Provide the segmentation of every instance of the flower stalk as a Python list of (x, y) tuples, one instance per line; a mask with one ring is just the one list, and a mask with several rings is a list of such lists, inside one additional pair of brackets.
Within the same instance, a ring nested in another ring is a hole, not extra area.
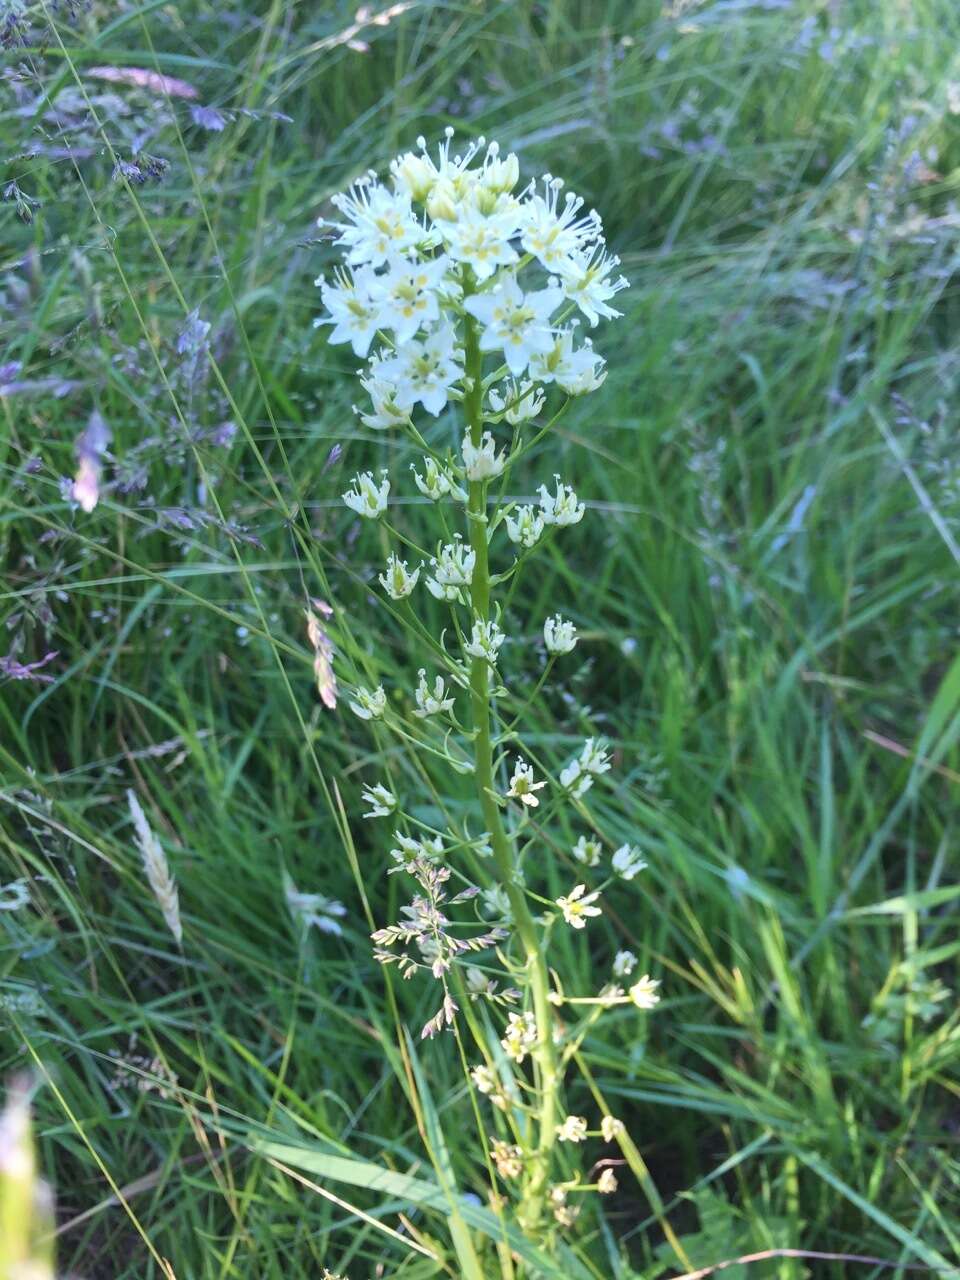
[[(515, 843), (505, 828), (494, 784), (492, 729), (493, 716), (489, 665), (483, 658), (473, 657), (470, 670), (471, 720), (477, 793), (485, 826), (488, 831), (499, 882), (506, 893), (524, 956), (537, 1027), (538, 1041), (534, 1056), (538, 1069), (537, 1145), (528, 1166), (518, 1216), (526, 1230), (535, 1230), (542, 1218), (551, 1151), (555, 1138), (557, 1109), (558, 1071), (553, 1029), (553, 1014), (549, 999), (549, 977), (537, 929), (518, 878)], [(483, 622), (490, 619), (491, 595), (487, 509), (487, 480), (470, 482), (467, 511), (471, 547), (476, 556), (470, 597), (474, 612)], [(465, 324), (464, 372), (472, 384), (464, 404), (472, 444), (479, 446), (483, 430), (482, 403), (482, 359), (476, 322), (468, 313)]]

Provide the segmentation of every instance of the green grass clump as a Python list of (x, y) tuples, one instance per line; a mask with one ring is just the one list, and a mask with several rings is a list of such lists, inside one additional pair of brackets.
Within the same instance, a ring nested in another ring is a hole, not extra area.
[[(190, 1279), (451, 1274), (445, 1212), (428, 1193), (440, 1140), (481, 1239), (486, 1175), (452, 1039), (411, 1048), (401, 1033), (433, 1013), (431, 991), (392, 982), (370, 957), (369, 933), (397, 908), (379, 841), (345, 822), (377, 768), (363, 725), (317, 700), (303, 616), (309, 596), (336, 601), (341, 659), (409, 689), (421, 660), (370, 600), (374, 561), (338, 495), (386, 446), (351, 414), (353, 360), (314, 334), (315, 276), (334, 260), (314, 221), (353, 176), (450, 123), (518, 150), (525, 172), (554, 171), (598, 207), (633, 288), (619, 297), (626, 318), (598, 342), (612, 370), (603, 390), (565, 418), (537, 466), (575, 480), (591, 516), (544, 561), (524, 613), (563, 610), (582, 631), (573, 691), (547, 684), (526, 737), (554, 761), (571, 738), (598, 731), (615, 744), (620, 787), (595, 806), (607, 830), (643, 846), (650, 869), (614, 893), (588, 936), (559, 937), (551, 962), (569, 989), (597, 986), (590, 948), (630, 947), (663, 983), (664, 1002), (645, 1023), (619, 1009), (601, 1019), (582, 1050), (584, 1108), (593, 1089), (627, 1124), (638, 1151), (568, 1274), (670, 1277), (747, 1253), (789, 1248), (869, 1257), (874, 1264), (777, 1258), (727, 1276), (882, 1275), (921, 1264), (943, 1275), (960, 1262), (958, 886), (954, 795), (960, 776), (960, 659), (956, 656), (959, 487), (956, 447), (960, 10), (948, 0), (651, 3), (647, 0), (417, 0), (358, 17), (350, 4), (73, 5), (40, 0), (0, 16), (4, 136), (0, 215), (0, 593), (8, 658), (0, 678), (0, 1069), (32, 1068), (40, 1166), (57, 1191), (61, 1273)], [(145, 876), (125, 794), (137, 795), (178, 884), (183, 946), (172, 937)], [(111, 432), (101, 502), (89, 515), (69, 503), (65, 486), (92, 414)], [(298, 929), (285, 905), (284, 880), (345, 904), (341, 935)], [(554, 898), (571, 886), (555, 850), (540, 888)], [(414, 539), (423, 515), (414, 502), (400, 510)], [(397, 475), (415, 454), (390, 441)]]

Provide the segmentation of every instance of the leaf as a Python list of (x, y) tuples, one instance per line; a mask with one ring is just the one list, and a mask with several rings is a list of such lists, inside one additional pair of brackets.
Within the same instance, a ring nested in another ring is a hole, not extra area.
[[(374, 1191), (423, 1208), (436, 1210), (445, 1215), (449, 1213), (449, 1202), (441, 1188), (434, 1182), (384, 1168), (367, 1161), (331, 1155), (314, 1149), (262, 1141), (252, 1135), (247, 1142), (251, 1150), (321, 1177)], [(592, 1280), (590, 1274), (569, 1248), (561, 1246), (559, 1258), (556, 1262), (525, 1238), (515, 1226), (505, 1225), (488, 1209), (466, 1197), (458, 1197), (458, 1209), (467, 1225), (498, 1243), (506, 1237), (510, 1248), (532, 1269), (533, 1274), (551, 1280)]]

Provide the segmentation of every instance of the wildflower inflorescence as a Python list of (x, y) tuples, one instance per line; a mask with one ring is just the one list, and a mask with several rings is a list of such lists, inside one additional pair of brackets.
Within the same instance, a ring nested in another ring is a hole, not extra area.
[[(409, 876), (416, 887), (398, 922), (375, 932), (376, 958), (407, 976), (426, 971), (443, 986), (440, 1006), (421, 1031), (427, 1037), (456, 1022), (462, 999), (487, 1001), (491, 1020), (466, 1019), (484, 1060), (470, 1071), (474, 1090), (509, 1116), (511, 1139), (487, 1138), (490, 1161), (516, 1192), (520, 1225), (534, 1235), (545, 1214), (560, 1228), (572, 1226), (580, 1208), (567, 1202), (568, 1189), (612, 1192), (617, 1182), (608, 1169), (598, 1183), (556, 1182), (556, 1143), (577, 1146), (598, 1135), (583, 1116), (562, 1114), (563, 1069), (579, 1041), (556, 1012), (568, 999), (554, 984), (545, 955), (554, 928), (582, 930), (601, 915), (600, 892), (585, 880), (606, 863), (611, 877), (631, 882), (645, 866), (636, 848), (626, 843), (610, 855), (592, 829), (572, 845), (578, 883), (541, 916), (525, 884), (519, 832), (541, 831), (566, 808), (574, 818), (590, 818), (583, 797), (613, 767), (607, 744), (595, 737), (580, 743), (557, 775), (532, 751), (522, 751), (500, 703), (515, 698), (508, 669), (523, 641), (495, 596), (498, 585), (509, 581), (511, 599), (527, 557), (583, 520), (587, 505), (552, 467), (525, 502), (503, 498), (514, 465), (544, 437), (567, 403), (602, 386), (606, 364), (581, 331), (620, 314), (612, 304), (627, 282), (605, 244), (600, 216), (550, 174), (521, 188), (518, 158), (480, 139), (455, 156), (450, 131), (435, 155), (424, 144), (394, 159), (387, 182), (368, 172), (332, 202), (338, 214), (326, 222), (343, 260), (318, 282), (329, 338), (368, 362), (360, 378), (368, 402), (354, 409), (365, 428), (400, 433), (418, 450), (410, 488), (439, 508), (440, 533), (432, 556), (405, 539), (390, 550), (377, 581), (395, 614), (421, 633), (438, 606), (450, 616), (414, 686), (387, 698), (383, 687), (353, 686), (347, 704), (361, 720), (379, 721), (471, 781), (472, 799), (463, 805), (463, 781), (456, 784), (457, 829), (426, 828), (422, 803), (407, 811), (388, 780), (372, 780), (363, 788), (364, 817), (394, 820), (390, 870)], [(371, 470), (357, 473), (342, 500), (359, 518), (383, 522), (382, 537), (390, 538), (391, 477)], [(533, 650), (548, 671), (570, 659), (579, 639), (575, 623), (558, 612), (532, 620)], [(645, 976), (626, 993), (612, 984), (569, 1002), (590, 1005), (589, 1019), (618, 1004), (652, 1008), (657, 984)], [(620, 951), (613, 963), (614, 978), (627, 978), (638, 962), (631, 952)], [(492, 1044), (483, 1028), (499, 1026)]]

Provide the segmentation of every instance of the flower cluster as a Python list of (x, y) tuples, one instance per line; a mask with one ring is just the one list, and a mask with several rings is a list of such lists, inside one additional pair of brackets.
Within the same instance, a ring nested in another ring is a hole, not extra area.
[[(553, 384), (569, 396), (582, 395), (603, 383), (605, 365), (588, 340), (577, 343), (577, 313), (591, 326), (619, 315), (610, 302), (628, 283), (617, 271), (619, 259), (605, 251), (601, 218), (551, 174), (517, 192), (520, 168), (515, 156), (502, 157), (497, 144), (478, 139), (461, 155), (451, 156), (452, 129), (434, 159), (420, 138), (419, 149), (394, 160), (388, 185), (369, 172), (333, 200), (340, 218), (321, 223), (336, 232), (346, 260), (330, 277), (317, 279), (326, 312), (316, 323), (331, 326), (330, 342), (349, 343), (357, 356), (370, 359), (364, 385), (373, 404), (363, 423), (375, 429), (403, 424), (417, 404), (434, 417), (465, 392), (463, 317), (467, 313), (480, 324), (479, 350), (496, 356), (508, 377), (500, 387), (486, 387), (490, 416), (516, 423), (536, 415), (544, 403), (541, 387)], [(539, 280), (520, 277), (534, 263), (541, 273)], [(487, 468), (499, 465), (491, 453), (480, 465)]]

